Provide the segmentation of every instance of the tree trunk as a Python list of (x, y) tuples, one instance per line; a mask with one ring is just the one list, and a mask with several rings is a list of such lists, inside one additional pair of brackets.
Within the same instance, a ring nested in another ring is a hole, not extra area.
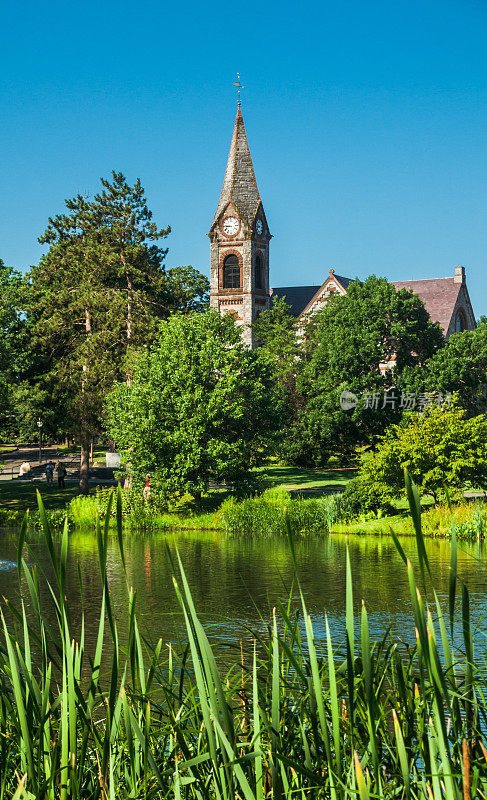
[[(82, 494), (87, 495), (89, 490), (89, 468), (90, 446), (90, 438), (85, 431), (81, 431), (81, 438), (80, 469), (79, 484), (80, 490)], [(88, 309), (85, 309), (85, 327), (87, 338), (91, 336), (92, 332), (91, 317)], [(83, 397), (85, 391), (85, 387), (88, 376), (88, 368), (86, 362), (83, 366), (83, 375), (81, 389)], [(82, 419), (85, 416), (83, 411)]]
[(79, 482), (80, 490), (82, 494), (87, 495), (89, 490), (89, 466), (90, 444), (90, 438), (83, 433), (81, 437), (80, 473)]
[[(126, 325), (127, 345), (127, 349), (131, 342), (132, 336), (132, 309), (133, 285), (124, 255), (121, 252), (121, 258), (123, 265), (127, 286), (127, 314)], [(130, 373), (126, 372), (126, 382), (129, 387), (131, 384), (131, 378)]]

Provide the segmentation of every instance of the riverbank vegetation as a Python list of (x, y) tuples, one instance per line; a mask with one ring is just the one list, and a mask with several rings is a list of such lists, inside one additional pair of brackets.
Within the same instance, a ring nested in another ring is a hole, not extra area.
[[(198, 511), (190, 495), (168, 509), (154, 495), (146, 500), (138, 489), (121, 489), (122, 516), (126, 530), (147, 534), (163, 530), (218, 530), (234, 535), (283, 535), (286, 531), (286, 516), (294, 534), (352, 533), (390, 536), (391, 530), (398, 536), (410, 536), (414, 533), (405, 498), (387, 502), (387, 509), (375, 506), (376, 493), (361, 480), (349, 477), (354, 471), (324, 471), (272, 467), (264, 475), (257, 471), (261, 485), (272, 483), (271, 487), (251, 497), (237, 497), (225, 490), (216, 490), (203, 499), (203, 508)], [(487, 507), (484, 500), (460, 496), (455, 497), (451, 507), (445, 502), (435, 506), (429, 497), (422, 498), (424, 536), (451, 538), (453, 519), (458, 538), (464, 540), (484, 540), (487, 530)], [(88, 496), (82, 496), (74, 485), (69, 490), (59, 491), (55, 488), (45, 493), (47, 515), (52, 525), (59, 529), (67, 518), (70, 527), (92, 527), (97, 517), (105, 519), (111, 488), (99, 487)], [(0, 500), (7, 502), (0, 509), (0, 525), (19, 527), (25, 510), (33, 507), (35, 489), (34, 485), (22, 485), (17, 493), (10, 482), (0, 486)], [(40, 527), (40, 520), (34, 507), (29, 517), (31, 527)], [(111, 527), (115, 527), (116, 517), (112, 512)], [(333, 491), (345, 486), (347, 491)]]
[[(456, 546), (453, 538), (448, 608), (444, 611), (429, 579), (429, 565), (422, 538), (419, 499), (413, 485), (408, 488), (418, 550), (418, 573), (404, 557), (411, 591), (411, 631), (416, 630), (417, 646), (408, 648), (385, 633), (381, 640), (371, 641), (365, 600), (358, 616), (349, 562), (346, 573), (346, 621), (342, 647), (332, 645), (327, 619), (320, 636), (307, 612), (305, 597), (278, 606), (269, 620), (266, 632), (256, 631), (253, 647), (238, 652), (228, 670), (217, 660), (199, 618), (178, 552), (173, 550), (174, 586), (186, 623), (187, 649), (140, 639), (136, 599), (126, 574), (128, 637), (120, 640), (107, 572), (108, 524), (95, 523), (103, 591), (100, 599), (98, 636), (91, 652), (83, 637), (83, 610), (67, 607), (65, 586), (76, 574), (67, 570), (69, 539), (66, 527), (58, 549), (39, 501), (45, 541), (52, 563), (52, 594), (57, 622), (53, 628), (45, 619), (44, 573), (35, 569), (35, 549), (28, 548), (28, 562), (23, 560), (25, 524), (19, 542), (18, 572), (22, 606), (2, 608), (3, 646), (0, 650), (1, 721), (0, 754), (0, 793), (18, 800), (145, 797), (204, 798), (323, 798), (429, 798), (451, 800), (486, 796), (487, 780), (485, 676), (474, 660), (468, 589), (457, 574)], [(121, 497), (118, 493), (116, 517), (122, 573), (124, 561)], [(26, 602), (33, 608), (33, 618), (24, 611)]]

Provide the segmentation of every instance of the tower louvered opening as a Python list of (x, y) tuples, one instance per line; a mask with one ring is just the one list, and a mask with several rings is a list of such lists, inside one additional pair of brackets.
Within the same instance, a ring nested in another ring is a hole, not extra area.
[(238, 259), (236, 255), (232, 254), (225, 258), (223, 268), (223, 288), (230, 289), (240, 288), (240, 267)]

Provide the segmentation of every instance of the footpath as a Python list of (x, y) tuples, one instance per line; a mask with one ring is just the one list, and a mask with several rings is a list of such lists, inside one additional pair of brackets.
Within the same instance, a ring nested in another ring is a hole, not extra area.
[[(29, 483), (46, 483), (46, 465), (50, 461), (63, 463), (67, 471), (65, 479), (66, 485), (79, 482), (80, 458), (77, 453), (59, 453), (57, 446), (47, 446), (42, 448), (40, 462), (39, 458), (39, 448), (35, 446), (20, 446), (19, 449), (4, 453), (0, 453), (0, 483), (11, 481), (22, 484)], [(90, 479), (99, 484), (115, 485), (114, 470), (110, 468), (90, 465)], [(27, 462), (30, 466), (30, 471), (20, 476), (21, 465)]]

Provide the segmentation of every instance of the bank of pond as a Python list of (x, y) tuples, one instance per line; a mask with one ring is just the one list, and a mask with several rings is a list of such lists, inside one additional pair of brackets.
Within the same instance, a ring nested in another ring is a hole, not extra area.
[[(122, 493), (109, 499), (104, 524), (95, 524), (97, 581), (83, 569), (72, 569), (69, 531), (54, 535), (41, 503), (39, 513), (43, 532), (31, 536), (24, 522), (16, 543), (17, 590), (3, 607), (0, 655), (0, 796), (14, 798), (94, 798), (220, 798), (253, 800), (269, 798), (413, 798), (459, 800), (487, 795), (486, 674), (482, 662), (475, 662), (471, 603), (455, 536), (450, 544), (450, 568), (446, 594), (428, 554), (434, 542), (423, 542), (419, 501), (412, 488), (410, 492), (415, 530), (414, 555), (396, 540), (397, 559), (409, 597), (408, 614), (402, 623), (402, 635), (373, 630), (366, 596), (360, 607), (353, 564), (347, 547), (343, 574), (344, 624), (336, 630), (326, 612), (319, 624), (309, 609), (309, 593), (301, 584), (299, 555), (290, 535), (288, 545), (294, 568), (294, 588), (241, 643), (235, 640), (224, 656), (201, 618), (192, 578), (176, 540), (168, 542), (167, 561), (181, 623), (182, 636), (172, 643), (151, 624), (152, 637), (147, 636), (132, 581), (132, 571), (122, 519)], [(109, 535), (111, 511), (115, 512), (115, 536)], [(89, 615), (95, 618), (95, 632), (88, 637)]]
[[(258, 496), (246, 498), (227, 497), (215, 511), (197, 512), (175, 507), (173, 511), (162, 510), (155, 499), (145, 500), (139, 491), (121, 490), (122, 514), (126, 531), (146, 533), (168, 530), (219, 530), (231, 535), (265, 536), (284, 535), (289, 530), (296, 535), (336, 533), (381, 534), (414, 535), (414, 526), (404, 502), (388, 512), (370, 512), (358, 513), (356, 508), (351, 511), (341, 492), (308, 498), (278, 487), (267, 490)], [(451, 504), (446, 502), (435, 506), (426, 504), (423, 508), (423, 535), (450, 538), (454, 527), (459, 540), (482, 540), (487, 532), (487, 504), (482, 500), (457, 499)], [(73, 498), (65, 508), (46, 512), (53, 527), (62, 527), (66, 518), (70, 526), (77, 527), (93, 526), (98, 518), (104, 521), (112, 489), (102, 488), (86, 497), (81, 495)], [(11, 512), (0, 509), (0, 525), (20, 525), (21, 512)], [(30, 526), (40, 528), (40, 517), (35, 510), (30, 516)], [(115, 525), (116, 516), (113, 508), (110, 517), (111, 528)]]

